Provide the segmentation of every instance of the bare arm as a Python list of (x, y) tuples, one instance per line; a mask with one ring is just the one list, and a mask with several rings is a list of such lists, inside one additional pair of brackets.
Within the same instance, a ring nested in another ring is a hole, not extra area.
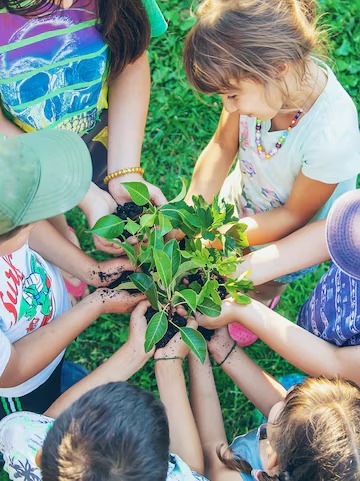
[(191, 182), (186, 198), (187, 202), (191, 203), (191, 199), (193, 195), (202, 195), (209, 203), (217, 195), (234, 161), (238, 149), (239, 141), (239, 114), (235, 113), (230, 114), (224, 109), (223, 109), (217, 128), (213, 137), (209, 143), (201, 153), (196, 163)]
[[(109, 88), (109, 122), (108, 167), (108, 174), (124, 168), (139, 166), (150, 95), (150, 71), (147, 53), (145, 53), (132, 64), (128, 64), (118, 77), (111, 82)], [(140, 174), (127, 174), (109, 181), (109, 190), (114, 199), (119, 203), (123, 203), (129, 200), (128, 192), (121, 186), (122, 182), (134, 181), (145, 182)], [(166, 199), (159, 188), (147, 183), (150, 192), (151, 198), (155, 204), (165, 203)]]
[(58, 267), (63, 269), (90, 285), (97, 287), (106, 286), (119, 277), (123, 271), (129, 270), (133, 270), (130, 261), (125, 257), (118, 258), (100, 262), (96, 261), (66, 239), (47, 221), (40, 221), (35, 225), (30, 234), (29, 239), (29, 245), (45, 259)]
[(48, 365), (83, 331), (103, 313), (123, 313), (130, 312), (139, 301), (143, 299), (143, 295), (130, 295), (124, 291), (113, 291), (109, 289), (98, 289), (66, 312), (56, 318), (48, 324), (25, 336), (14, 343), (11, 348), (10, 358), (4, 372), (0, 378), (0, 387), (7, 388), (16, 386), (36, 375)]
[(2, 111), (0, 105), (0, 132), (8, 137), (10, 137), (24, 133), (21, 129), (5, 117)]
[(309, 178), (300, 173), (296, 179), (290, 196), (284, 206), (276, 208), (266, 212), (262, 212), (251, 216), (242, 218), (241, 221), (248, 225), (246, 232), (250, 245), (257, 245), (266, 243), (276, 241), (282, 238), (307, 224), (330, 197), (338, 184), (326, 184)]
[(147, 361), (152, 356), (153, 352), (145, 353), (144, 346), (145, 333), (147, 325), (144, 313), (149, 305), (146, 301), (139, 303), (130, 316), (130, 331), (128, 341), (107, 360), (87, 376), (69, 389), (56, 400), (45, 413), (48, 416), (55, 418), (81, 396), (90, 390), (96, 387), (110, 382), (121, 381), (126, 381), (142, 367)]
[(271, 348), (296, 367), (313, 376), (323, 375), (332, 378), (338, 376), (360, 383), (360, 346), (338, 347), (318, 337), (295, 324), (253, 299), (249, 305), (239, 305), (231, 299), (226, 299), (223, 303), (222, 315), (218, 318), (207, 318), (201, 315), (197, 319), (198, 323), (207, 327), (217, 327), (233, 322), (239, 322), (253, 332)]
[(275, 243), (244, 256), (244, 262), (239, 265), (234, 277), (236, 277), (247, 271), (250, 271), (248, 277), (256, 286), (267, 282), (277, 277), (321, 263), (329, 259), (330, 257), (327, 247), (325, 236), (325, 220), (321, 220), (307, 225)]
[[(195, 471), (202, 474), (204, 470), (202, 449), (199, 436), (190, 405), (187, 392), (182, 363), (181, 359), (170, 359), (162, 360), (158, 359), (155, 363), (155, 373), (161, 400), (165, 406), (169, 422), (170, 436), (170, 450), (178, 455)], [(187, 355), (189, 350), (187, 346), (181, 341), (180, 332), (162, 349), (158, 349), (155, 354), (155, 359), (177, 356), (183, 357)], [(193, 321), (190, 321), (189, 328)]]

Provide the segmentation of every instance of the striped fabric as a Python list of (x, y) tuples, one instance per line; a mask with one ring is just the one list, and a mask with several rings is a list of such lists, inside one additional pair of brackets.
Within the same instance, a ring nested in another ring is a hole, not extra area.
[[(108, 71), (108, 47), (102, 40), (95, 13), (95, 0), (77, 0), (71, 8), (54, 10), (51, 14), (41, 15), (37, 17), (27, 17), (11, 14), (5, 9), (0, 10), (0, 98), (5, 115), (26, 131), (54, 128), (68, 129), (81, 134), (93, 128), (102, 110), (107, 108), (107, 87), (105, 82)], [(154, 0), (145, 0), (144, 4), (148, 10), (153, 32), (157, 34), (163, 33), (166, 24)]]

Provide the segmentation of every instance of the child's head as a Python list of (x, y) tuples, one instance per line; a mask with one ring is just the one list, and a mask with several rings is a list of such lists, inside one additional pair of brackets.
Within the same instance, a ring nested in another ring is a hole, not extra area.
[(326, 225), (326, 235), (329, 251), (332, 259), (339, 269), (355, 279), (360, 280), (360, 188), (344, 194), (335, 201), (328, 215)]
[[(207, 0), (199, 7), (199, 18), (186, 39), (184, 54), (184, 65), (189, 82), (198, 90), (207, 94), (219, 93), (224, 94), (234, 93), (234, 89), (241, 91), (248, 88), (247, 82), (264, 87), (268, 104), (278, 111), (289, 96), (283, 74), (291, 67), (300, 82), (305, 78), (310, 55), (320, 47), (319, 34), (314, 24), (314, 1), (286, 0), (265, 1), (261, 0)], [(256, 92), (249, 106), (244, 105), (241, 114), (257, 116), (265, 120), (266, 112), (257, 111), (253, 104), (256, 99)], [(276, 96), (271, 95), (271, 87), (278, 91)]]
[(58, 130), (54, 130), (22, 134), (11, 138), (5, 138), (0, 141), (0, 242), (4, 242), (22, 231), (25, 225), (61, 214), (76, 206), (85, 196), (91, 182), (92, 168), (90, 155), (85, 144), (78, 135), (70, 132)]
[[(257, 476), (260, 481), (280, 479), (282, 481), (333, 481), (343, 479), (360, 480), (360, 388), (352, 382), (339, 379), (331, 380), (322, 378), (308, 378), (288, 391), (284, 402), (273, 407), (277, 412), (274, 419), (274, 413), (270, 412), (267, 428), (268, 436), (272, 449), (275, 451), (280, 475), (272, 478), (263, 471)], [(249, 464), (238, 458), (228, 451), (224, 453), (224, 458), (220, 453), (220, 457), (231, 469), (237, 469), (249, 474), (252, 468)]]
[(168, 467), (169, 449), (169, 432), (168, 423), (164, 407), (151, 393), (124, 382), (116, 382), (98, 387), (85, 394), (64, 412), (60, 416), (49, 431), (43, 446), (41, 461), (43, 481), (165, 481)]

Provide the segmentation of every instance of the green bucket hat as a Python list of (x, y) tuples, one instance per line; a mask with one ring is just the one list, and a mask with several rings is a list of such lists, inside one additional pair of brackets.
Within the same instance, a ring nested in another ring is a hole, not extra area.
[(64, 213), (78, 204), (85, 196), (90, 186), (92, 174), (92, 165), (89, 152), (84, 142), (77, 134), (62, 130), (41, 131), (23, 134), (0, 140), (0, 235), (8, 232), (19, 226), (45, 219)]

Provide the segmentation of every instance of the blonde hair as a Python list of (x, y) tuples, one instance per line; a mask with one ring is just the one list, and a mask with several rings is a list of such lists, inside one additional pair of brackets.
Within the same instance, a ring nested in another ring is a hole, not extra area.
[[(289, 391), (285, 399), (285, 404), (275, 423), (274, 437), (271, 441), (272, 448), (276, 451), (281, 474), (277, 477), (272, 477), (262, 471), (259, 476), (259, 481), (264, 481), (278, 479), (288, 481), (338, 481), (344, 479), (355, 481), (360, 481), (360, 388), (353, 382), (340, 379), (330, 380), (321, 376), (321, 378), (308, 378)], [(251, 465), (239, 457), (228, 448), (224, 449), (220, 446), (218, 450), (218, 455), (221, 461), (229, 468), (250, 474), (252, 469)]]
[(276, 79), (280, 69), (285, 64), (292, 64), (301, 82), (306, 75), (309, 58), (313, 53), (320, 57), (325, 50), (324, 33), (316, 27), (315, 0), (205, 0), (198, 9), (198, 21), (187, 36), (184, 49), (184, 66), (189, 83), (204, 94), (223, 93), (234, 89), (234, 83), (244, 79), (260, 82), (265, 86), (272, 84), (281, 88), (285, 96), (290, 97), (286, 87), (281, 87)]

